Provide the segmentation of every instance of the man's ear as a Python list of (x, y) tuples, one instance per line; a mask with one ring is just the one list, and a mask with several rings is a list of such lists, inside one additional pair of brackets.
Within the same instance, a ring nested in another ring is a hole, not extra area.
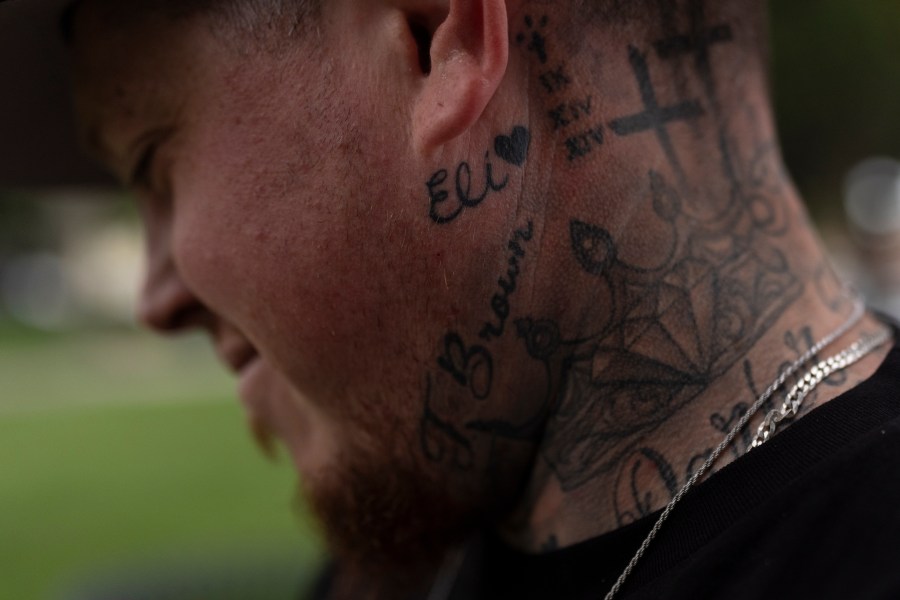
[(506, 71), (508, 60), (508, 26), (505, 0), (449, 0), (449, 11), (438, 20), (429, 44), (430, 72), (426, 73), (421, 92), (415, 103), (413, 118), (413, 132), (416, 145), (420, 151), (427, 154), (461, 134), (477, 121), (497, 89)]

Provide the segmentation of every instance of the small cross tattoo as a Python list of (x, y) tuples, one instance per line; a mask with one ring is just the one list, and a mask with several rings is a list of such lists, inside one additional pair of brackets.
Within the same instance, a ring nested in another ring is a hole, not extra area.
[(548, 18), (544, 15), (536, 24), (530, 15), (526, 15), (524, 19), (526, 26), (530, 33), (530, 37), (523, 33), (519, 33), (516, 37), (516, 41), (520, 44), (528, 40), (526, 49), (536, 54), (541, 64), (546, 64), (548, 57), (546, 46), (546, 38), (539, 30), (545, 28), (548, 22)]
[(635, 47), (629, 46), (629, 59), (637, 81), (645, 111), (616, 119), (608, 124), (615, 134), (622, 137), (654, 130), (669, 162), (680, 179), (684, 178), (683, 170), (679, 162), (666, 127), (670, 123), (674, 121), (695, 119), (705, 114), (703, 107), (697, 100), (690, 100), (668, 106), (659, 106), (650, 77), (645, 55)]
[(657, 41), (654, 45), (658, 56), (663, 59), (671, 59), (684, 55), (692, 54), (694, 59), (695, 67), (703, 83), (710, 98), (715, 99), (715, 86), (710, 59), (711, 48), (715, 45), (733, 41), (734, 37), (732, 29), (729, 24), (721, 24), (710, 27), (705, 27), (704, 6), (702, 0), (692, 0), (690, 7), (690, 17), (691, 27), (689, 32)]

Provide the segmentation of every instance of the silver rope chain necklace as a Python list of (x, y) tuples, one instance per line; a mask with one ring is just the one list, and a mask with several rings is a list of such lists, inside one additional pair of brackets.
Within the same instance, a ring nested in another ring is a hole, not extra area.
[[(765, 403), (788, 379), (822, 350), (844, 334), (861, 321), (865, 313), (864, 303), (857, 296), (851, 316), (841, 325), (816, 343), (779, 375), (757, 399), (709, 456), (703, 464), (674, 496), (664, 509), (640, 546), (603, 600), (611, 600), (619, 591), (656, 536), (675, 506), (684, 496), (704, 475)], [(781, 408), (770, 411), (766, 416), (750, 446), (751, 451), (772, 437), (779, 423), (796, 415), (803, 400), (818, 384), (830, 375), (853, 364), (887, 341), (891, 335), (889, 329), (884, 329), (876, 335), (863, 337), (841, 352), (814, 365), (789, 392)]]
[[(704, 462), (692, 475), (666, 506), (632, 558), (604, 598), (610, 600), (614, 598), (643, 556), (676, 505), (699, 480), (703, 477), (759, 410), (786, 381), (824, 349), (860, 322), (865, 314), (865, 308), (861, 299), (855, 295), (853, 311), (845, 322), (811, 346), (809, 350), (783, 370), (757, 399)], [(833, 373), (849, 367), (889, 340), (892, 332), (886, 327), (874, 336), (864, 336), (842, 351), (812, 366), (789, 391), (781, 407), (770, 411), (764, 418), (748, 450), (753, 450), (772, 437), (780, 423), (797, 415), (804, 400), (815, 387)], [(465, 552), (451, 554), (443, 565), (428, 595), (428, 600), (444, 600), (450, 596), (459, 573)]]

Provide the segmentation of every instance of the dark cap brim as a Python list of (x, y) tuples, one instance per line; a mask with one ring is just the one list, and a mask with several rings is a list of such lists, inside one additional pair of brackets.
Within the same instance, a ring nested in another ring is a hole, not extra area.
[(113, 180), (84, 156), (77, 145), (67, 69), (67, 51), (63, 40), (61, 24), (62, 13), (71, 0), (0, 0), (0, 188), (90, 184), (111, 184)]

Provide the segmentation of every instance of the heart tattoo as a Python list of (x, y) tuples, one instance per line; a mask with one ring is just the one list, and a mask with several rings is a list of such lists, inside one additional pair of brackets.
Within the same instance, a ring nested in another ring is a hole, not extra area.
[(526, 161), (530, 140), (530, 133), (525, 127), (516, 125), (509, 136), (501, 135), (495, 138), (494, 150), (497, 155), (506, 162), (516, 166), (520, 166)]

